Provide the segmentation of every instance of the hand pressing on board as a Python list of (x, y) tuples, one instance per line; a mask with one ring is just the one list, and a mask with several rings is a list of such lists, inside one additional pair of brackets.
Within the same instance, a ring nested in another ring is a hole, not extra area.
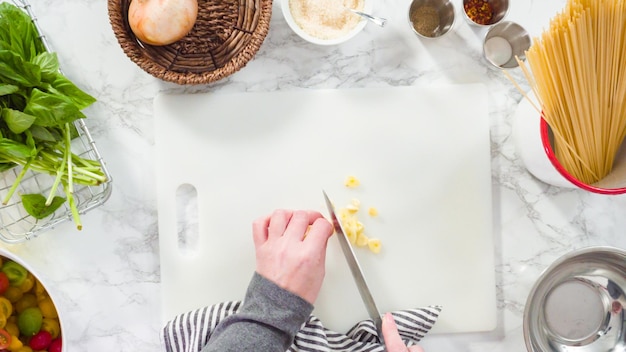
[[(218, 324), (202, 352), (252, 351), (263, 352), (285, 352), (293, 342), (296, 334), (309, 317), (312, 312), (325, 275), (325, 264), (327, 244), (334, 231), (333, 226), (319, 212), (299, 210), (276, 210), (270, 215), (262, 217), (253, 222), (252, 232), (256, 255), (256, 270), (248, 287), (243, 304), (237, 313), (226, 317)], [(416, 346), (407, 348), (402, 341), (391, 315), (387, 315), (384, 320), (383, 331), (388, 352), (399, 352), (424, 351)]]
[(334, 232), (333, 226), (318, 212), (304, 211), (277, 210), (271, 215), (256, 220), (253, 224), (253, 236), (256, 253), (256, 272), (276, 284), (280, 287), (301, 297), (311, 304), (314, 304), (320, 290), (325, 274), (325, 265), (326, 251), (328, 240)]

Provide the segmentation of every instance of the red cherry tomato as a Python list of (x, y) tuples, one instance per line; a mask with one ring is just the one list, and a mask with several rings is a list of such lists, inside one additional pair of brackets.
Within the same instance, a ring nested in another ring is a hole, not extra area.
[(50, 333), (44, 330), (42, 330), (33, 336), (30, 340), (29, 345), (32, 349), (36, 351), (45, 350), (49, 347), (52, 341), (52, 338)]
[(5, 290), (6, 291), (10, 284), (8, 277), (6, 274), (6, 273), (0, 271), (0, 295), (4, 294)]
[(0, 349), (6, 349), (10, 346), (11, 342), (11, 335), (5, 330), (0, 328)]
[(62, 350), (62, 338), (60, 337), (55, 339), (50, 343), (50, 344), (48, 348), (48, 352), (61, 352)]

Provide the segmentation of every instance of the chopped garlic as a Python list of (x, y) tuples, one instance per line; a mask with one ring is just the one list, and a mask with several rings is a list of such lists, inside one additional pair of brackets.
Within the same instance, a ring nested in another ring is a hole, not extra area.
[(363, 223), (357, 220), (355, 224), (355, 230), (357, 234), (363, 233), (364, 231), (364, 227)]
[(349, 212), (353, 214), (358, 212), (359, 208), (358, 207), (351, 204), (348, 204), (345, 209)]
[(346, 187), (351, 188), (355, 188), (359, 186), (360, 185), (360, 181), (354, 176), (348, 176), (345, 181), (344, 184)]
[(378, 239), (374, 239), (372, 238), (368, 240), (367, 244), (369, 249), (374, 253), (379, 253), (381, 249), (381, 241)]
[(356, 244), (357, 246), (362, 247), (368, 245), (369, 239), (365, 234), (361, 232), (362, 233), (357, 233)]
[[(363, 247), (367, 246), (372, 253), (379, 253), (381, 249), (381, 241), (378, 239), (370, 239), (365, 232), (365, 225), (359, 220), (357, 215), (361, 207), (361, 203), (359, 199), (353, 198), (350, 203), (346, 207), (339, 209), (339, 216), (342, 226), (349, 241), (353, 245)], [(354, 176), (349, 176), (344, 180), (344, 185), (349, 188), (355, 188), (360, 185), (360, 181)], [(378, 215), (378, 209), (369, 206), (368, 211), (369, 216), (374, 217)]]
[(358, 235), (354, 228), (345, 228), (346, 233), (345, 233), (348, 239), (351, 244), (355, 244), (357, 240)]
[(341, 208), (339, 211), (339, 218), (342, 222), (343, 223), (347, 221), (352, 216), (350, 212), (345, 208)]

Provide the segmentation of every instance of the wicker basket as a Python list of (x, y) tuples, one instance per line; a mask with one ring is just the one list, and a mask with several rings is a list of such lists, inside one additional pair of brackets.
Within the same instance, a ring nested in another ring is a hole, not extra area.
[(267, 35), (272, 9), (272, 0), (198, 0), (198, 15), (195, 25), (187, 36), (172, 44), (165, 46), (151, 46), (140, 42), (133, 33), (128, 23), (128, 10), (131, 0), (108, 0), (109, 18), (114, 32), (125, 54), (143, 70), (160, 79), (184, 85), (212, 83), (230, 75), (244, 67), (256, 54)]

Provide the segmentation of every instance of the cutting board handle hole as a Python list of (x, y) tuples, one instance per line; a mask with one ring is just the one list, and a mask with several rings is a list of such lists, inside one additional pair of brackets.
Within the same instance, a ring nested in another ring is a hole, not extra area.
[(190, 184), (181, 184), (176, 191), (176, 209), (178, 249), (182, 255), (188, 256), (192, 256), (197, 253), (199, 235), (198, 220), (198, 194), (196, 188)]

